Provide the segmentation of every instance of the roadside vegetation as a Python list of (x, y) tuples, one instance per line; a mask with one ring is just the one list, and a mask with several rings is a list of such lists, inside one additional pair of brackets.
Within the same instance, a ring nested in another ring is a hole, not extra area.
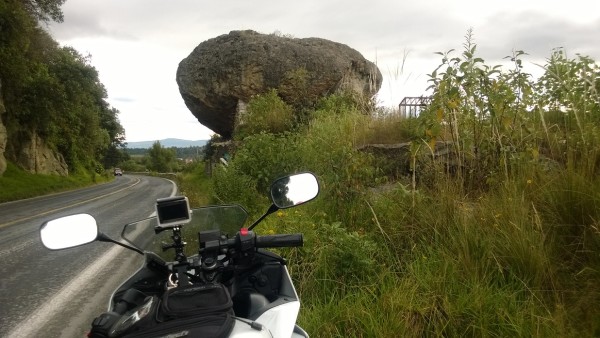
[[(440, 66), (429, 75), (433, 95), (431, 104), (412, 120), (380, 109), (369, 100), (343, 93), (324, 98), (317, 106), (300, 108), (283, 103), (275, 89), (250, 101), (244, 123), (237, 126), (233, 146), (227, 150), (227, 166), (218, 164), (208, 178), (203, 166), (175, 166), (175, 153), (155, 143), (146, 162), (124, 156), (121, 148), (124, 135), (117, 118), (118, 111), (105, 103), (106, 93), (88, 59), (68, 47), (60, 47), (38, 26), (37, 21), (61, 20), (60, 0), (50, 1), (47, 9), (36, 7), (39, 2), (10, 0), (0, 6), (0, 17), (9, 23), (0, 47), (2, 89), (7, 110), (5, 119), (10, 144), (19, 144), (22, 133), (35, 133), (44, 137), (52, 148), (63, 153), (72, 175), (67, 177), (26, 174), (10, 161), (0, 181), (0, 202), (64, 190), (110, 179), (110, 174), (94, 174), (118, 163), (127, 172), (150, 168), (155, 171), (177, 170), (179, 187), (195, 207), (210, 204), (238, 203), (247, 209), (254, 220), (269, 206), (267, 191), (272, 180), (292, 172), (311, 171), (320, 178), (321, 196), (305, 206), (278, 212), (255, 229), (260, 234), (302, 232), (305, 236), (305, 247), (283, 250), (302, 301), (299, 323), (314, 337), (485, 336), (585, 337), (600, 336), (600, 66), (587, 56), (569, 56), (563, 49), (555, 49), (545, 63), (543, 76), (536, 80), (523, 70), (524, 51), (516, 51), (507, 57), (510, 66), (489, 65), (479, 57), (470, 31), (460, 51), (440, 52)], [(405, 171), (361, 149), (366, 144), (391, 144), (410, 143)], [(56, 83), (65, 80), (64, 95), (55, 95)], [(448, 146), (444, 156), (438, 154), (440, 144)], [(299, 89), (306, 74), (297, 73)]]
[(0, 178), (0, 203), (44, 195), (84, 187), (95, 184), (106, 182), (112, 179), (112, 172), (104, 172), (100, 174), (94, 172), (88, 173), (81, 171), (79, 173), (64, 177), (56, 175), (49, 175), (31, 174), (21, 169), (9, 162), (6, 172)]
[[(505, 336), (568, 337), (600, 335), (600, 180), (599, 169), (600, 129), (600, 67), (585, 56), (568, 57), (563, 49), (556, 49), (544, 64), (545, 74), (536, 80), (523, 71), (521, 50), (510, 55), (511, 67), (489, 66), (478, 56), (470, 32), (461, 52), (440, 53), (441, 66), (429, 75), (433, 93), (432, 104), (414, 120), (383, 113), (361, 100), (346, 94), (328, 97), (310, 112), (307, 124), (283, 123), (277, 117), (271, 129), (269, 109), (289, 111), (273, 92), (257, 98), (258, 104), (250, 104), (247, 121), (260, 121), (260, 125), (245, 124), (227, 167), (220, 165), (209, 179), (200, 168), (181, 176), (184, 191), (196, 206), (212, 203), (240, 203), (256, 218), (269, 204), (266, 194), (270, 181), (289, 173), (308, 170), (318, 175), (322, 193), (313, 203), (276, 213), (255, 230), (260, 233), (304, 232), (305, 247), (283, 251), (302, 300), (299, 322), (313, 337), (483, 336)], [(409, 171), (392, 172), (371, 154), (357, 150), (363, 144), (411, 142)], [(449, 156), (433, 156), (440, 141), (450, 144)]]
[(27, 159), (35, 150), (25, 151), (27, 145), (32, 143), (49, 149), (68, 166), (69, 173), (84, 177), (98, 171), (112, 168), (123, 159), (125, 132), (118, 119), (119, 111), (107, 103), (107, 92), (100, 80), (98, 72), (91, 64), (91, 56), (81, 54), (71, 47), (59, 45), (44, 28), (51, 22), (61, 22), (63, 18), (61, 7), (65, 0), (3, 0), (0, 4), (0, 117), (7, 133), (1, 143), (3, 155), (7, 161), (22, 167), (28, 167)]
[[(97, 166), (94, 172), (81, 167), (67, 176), (32, 174), (20, 168), (9, 160), (6, 172), (0, 178), (0, 203), (85, 187), (90, 185), (107, 182), (113, 179), (113, 167), (105, 169), (101, 166)], [(151, 149), (145, 149), (145, 155), (130, 155), (125, 152), (121, 158), (121, 162), (114, 163), (114, 167), (119, 167), (126, 173), (133, 173), (153, 175), (168, 174), (164, 177), (172, 178), (175, 172), (185, 174), (195, 170), (196, 166), (193, 161), (197, 161), (203, 154), (203, 149), (199, 147), (189, 148), (164, 148), (157, 140)], [(180, 158), (176, 158), (178, 154), (187, 155), (186, 159), (193, 159), (191, 163), (186, 163)], [(199, 185), (194, 182), (194, 186), (198, 187)], [(188, 189), (192, 195), (194, 193)]]

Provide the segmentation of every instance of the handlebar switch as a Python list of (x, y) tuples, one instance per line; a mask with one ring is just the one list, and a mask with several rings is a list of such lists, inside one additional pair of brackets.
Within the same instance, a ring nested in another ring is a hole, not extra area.
[(238, 246), (241, 252), (246, 252), (255, 248), (255, 240), (256, 236), (254, 232), (245, 228), (243, 228), (239, 231), (238, 236), (238, 241), (239, 239)]

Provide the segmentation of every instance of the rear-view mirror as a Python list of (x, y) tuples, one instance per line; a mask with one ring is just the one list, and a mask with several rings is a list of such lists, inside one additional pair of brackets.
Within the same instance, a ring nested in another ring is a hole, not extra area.
[(94, 241), (98, 235), (98, 230), (96, 220), (90, 214), (77, 214), (59, 218), (46, 222), (41, 226), (40, 233), (41, 241), (45, 247), (52, 250), (56, 250), (74, 247)]
[(305, 203), (313, 199), (318, 195), (319, 187), (316, 177), (311, 173), (302, 173), (284, 177), (277, 180), (271, 185), (271, 198), (274, 205), (281, 209), (289, 208), (295, 206)]

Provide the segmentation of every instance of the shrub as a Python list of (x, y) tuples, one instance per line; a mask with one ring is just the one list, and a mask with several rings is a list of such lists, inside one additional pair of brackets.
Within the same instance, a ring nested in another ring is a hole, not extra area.
[(301, 169), (303, 161), (297, 150), (298, 146), (298, 139), (296, 135), (287, 133), (277, 135), (269, 133), (262, 132), (257, 134), (246, 137), (241, 146), (236, 152), (231, 164), (235, 169), (253, 179), (255, 183), (255, 189), (263, 194), (267, 194), (270, 186), (271, 182), (280, 177), (297, 171)]
[(234, 134), (237, 139), (241, 140), (248, 136), (262, 132), (278, 134), (276, 133), (282, 133), (291, 129), (294, 121), (293, 109), (278, 96), (277, 90), (273, 89), (266, 93), (255, 96), (249, 102), (245, 113), (240, 114), (237, 120)]
[(260, 200), (265, 198), (258, 194), (255, 187), (256, 183), (251, 177), (241, 172), (234, 166), (218, 166), (213, 172), (213, 191), (215, 200), (219, 204), (227, 204), (234, 203), (239, 204), (251, 212), (255, 210)]

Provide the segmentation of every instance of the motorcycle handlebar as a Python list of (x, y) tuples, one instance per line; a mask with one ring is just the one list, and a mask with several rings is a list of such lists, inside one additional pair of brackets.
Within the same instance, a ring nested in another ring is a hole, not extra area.
[(258, 248), (266, 248), (289, 247), (297, 247), (303, 245), (303, 236), (300, 232), (296, 234), (285, 234), (267, 235), (257, 236), (256, 239), (255, 246)]

